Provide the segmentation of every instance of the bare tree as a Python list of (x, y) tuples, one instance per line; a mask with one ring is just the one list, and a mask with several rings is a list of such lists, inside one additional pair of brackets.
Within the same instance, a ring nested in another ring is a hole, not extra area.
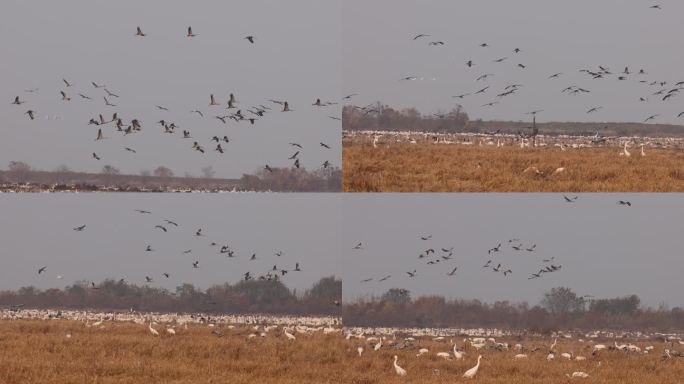
[(27, 163), (19, 161), (11, 161), (8, 168), (10, 172), (11, 177), (13, 178), (15, 182), (19, 183), (23, 183), (27, 180), (28, 176), (32, 169)]
[(170, 178), (174, 176), (173, 171), (167, 167), (163, 166), (158, 166), (153, 172), (154, 176), (161, 178)]
[(213, 166), (209, 165), (209, 166), (204, 167), (201, 169), (202, 173), (202, 176), (205, 178), (214, 178), (214, 177), (216, 173), (214, 169), (213, 170)]
[(546, 292), (541, 304), (552, 314), (557, 315), (566, 314), (584, 309), (584, 300), (569, 288), (563, 287), (556, 287)]
[(105, 175), (118, 175), (120, 174), (120, 170), (110, 165), (105, 165), (103, 168), (101, 173)]

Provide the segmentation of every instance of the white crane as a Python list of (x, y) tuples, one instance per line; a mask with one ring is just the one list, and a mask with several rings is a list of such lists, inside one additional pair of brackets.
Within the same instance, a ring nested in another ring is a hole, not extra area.
[(382, 340), (381, 340), (376, 344), (374, 346), (374, 351), (377, 351), (381, 349), (382, 345)]
[(478, 357), (477, 364), (472, 368), (466, 371), (463, 375), (464, 378), (473, 378), (477, 373), (479, 369), (481, 360), (482, 359), (482, 355), (479, 355)]
[(644, 149), (644, 145), (646, 144), (642, 144), (640, 145), (641, 149), (641, 156), (644, 157), (646, 156)]
[(550, 351), (553, 351), (557, 344), (557, 338), (555, 338), (553, 343), (549, 348)]
[(456, 360), (460, 360), (463, 358), (464, 354), (464, 352), (461, 352), (457, 350), (457, 346), (455, 345), (454, 344), (453, 350), (454, 356)]
[(358, 345), (357, 350), (359, 357), (361, 357), (364, 350), (365, 349), (361, 346), (359, 346)]
[(176, 335), (176, 333), (174, 329), (172, 328), (167, 328), (166, 331), (169, 335)]
[(406, 376), (407, 372), (401, 367), (397, 364), (398, 357), (396, 354), (394, 357), (394, 361), (393, 363), (396, 374), (400, 376)]
[(631, 155), (631, 153), (627, 150), (628, 146), (628, 142), (625, 142), (624, 145), (623, 152), (622, 154), (626, 157), (630, 157)]
[(155, 329), (152, 327), (152, 323), (150, 320), (149, 329), (153, 336), (160, 336), (159, 332)]
[(588, 378), (589, 376), (590, 375), (586, 373), (581, 371), (575, 371), (577, 372), (573, 372), (572, 375), (568, 374), (566, 374), (567, 377), (572, 378)]
[(288, 339), (292, 340), (296, 340), (296, 338), (293, 334), (289, 333), (287, 329), (286, 330), (285, 328), (284, 333)]

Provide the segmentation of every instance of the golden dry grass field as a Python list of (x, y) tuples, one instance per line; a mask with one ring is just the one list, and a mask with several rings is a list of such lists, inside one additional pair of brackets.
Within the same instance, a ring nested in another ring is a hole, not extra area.
[[(152, 336), (146, 325), (106, 322), (103, 328), (86, 328), (82, 322), (62, 320), (40, 321), (0, 321), (0, 383), (42, 383), (236, 383), (347, 383), (345, 369), (348, 357), (344, 349), (344, 340), (340, 333), (325, 335), (321, 332), (309, 334), (296, 334), (296, 340), (288, 340), (281, 328), (269, 332), (267, 337), (247, 338), (253, 332), (253, 328), (241, 326), (231, 330), (224, 327), (210, 328), (205, 325), (190, 326), (187, 330), (176, 328), (178, 335), (172, 336), (161, 332), (161, 337)], [(211, 333), (214, 328), (225, 334), (220, 338)]]
[[(502, 351), (484, 349), (479, 352), (484, 356), (475, 378), (467, 379), (462, 377), (465, 372), (476, 365), (478, 353), (473, 347), (465, 348), (466, 354), (462, 360), (455, 360), (452, 350), (454, 343), (419, 340), (413, 341), (413, 348), (393, 349), (386, 339), (380, 351), (374, 351), (371, 345), (365, 345), (362, 356), (355, 355), (359, 341), (353, 339), (347, 343), (353, 344), (354, 354), (347, 366), (353, 373), (350, 383), (363, 384), (411, 383), (545, 384), (581, 382), (579, 383), (672, 384), (684, 382), (684, 358), (663, 359), (664, 342), (634, 342), (642, 348), (652, 344), (655, 348), (650, 354), (604, 350), (593, 356), (589, 342), (559, 340), (556, 349), (558, 353), (552, 361), (547, 361), (546, 357), (553, 340), (548, 338), (524, 340), (511, 339), (505, 340), (497, 338), (496, 342), (521, 343), (530, 349), (540, 347), (538, 352), (524, 352), (529, 356), (524, 359), (514, 359), (515, 355), (522, 352), (511, 349)], [(393, 355), (398, 355), (398, 365), (407, 371), (406, 377), (396, 375), (393, 365)], [(567, 360), (559, 355), (565, 352), (574, 352), (574, 356), (586, 357), (585, 361)], [(589, 373), (589, 378), (567, 378), (575, 372)], [(452, 355), (449, 360), (437, 356), (437, 352), (448, 352)], [(429, 352), (421, 356), (417, 356), (419, 348), (427, 348)], [(458, 339), (459, 346), (463, 346), (463, 341)]]
[[(413, 144), (403, 143), (374, 147), (370, 144), (346, 142), (343, 149), (343, 187), (345, 192), (684, 192), (684, 151), (677, 149), (649, 149), (646, 156), (641, 156), (638, 149), (633, 151), (630, 157), (619, 156), (620, 148), (590, 148), (561, 150), (553, 147), (541, 148), (497, 147), (452, 145), (438, 145), (423, 143)], [(565, 170), (554, 173), (559, 167)]]

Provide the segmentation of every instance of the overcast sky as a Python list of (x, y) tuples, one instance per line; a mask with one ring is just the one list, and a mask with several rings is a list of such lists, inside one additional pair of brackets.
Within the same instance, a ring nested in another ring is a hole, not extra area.
[[(612, 0), (598, 1), (526, 0), (512, 1), (490, 0), (423, 0), (350, 0), (343, 3), (343, 88), (345, 94), (360, 93), (351, 101), (360, 107), (377, 100), (397, 108), (416, 107), (425, 114), (450, 110), (457, 103), (462, 104), (471, 119), (527, 120), (526, 112), (543, 109), (538, 121), (644, 121), (648, 116), (660, 114), (653, 122), (681, 124), (684, 120), (676, 116), (684, 110), (684, 94), (662, 103), (662, 96), (652, 96), (662, 87), (643, 84), (639, 80), (668, 82), (664, 89), (668, 91), (684, 78), (684, 52), (679, 47), (684, 2), (673, 0), (654, 1)], [(599, 70), (599, 65), (609, 68), (613, 75), (595, 81), (579, 69)], [(588, 89), (591, 93), (573, 96), (561, 94), (561, 90), (572, 85)], [(516, 94), (502, 98), (495, 97), (511, 84), (523, 84)], [(475, 92), (489, 85), (487, 93), (457, 99), (450, 96)], [(627, 65), (631, 73), (623, 82), (617, 78)], [(424, 77), (422, 81), (398, 81), (407, 76)], [(482, 74), (495, 74), (487, 81), (474, 81)], [(444, 46), (429, 46), (430, 41), (444, 41)], [(662, 4), (662, 10), (648, 8), (655, 3)], [(548, 80), (549, 75), (563, 72), (557, 79)], [(604, 107), (593, 114), (585, 113), (595, 107)], [(432, 36), (413, 40), (418, 33)], [(640, 76), (635, 73), (643, 68), (648, 74)], [(496, 101), (501, 103), (491, 107), (481, 106)], [(470, 59), (475, 64), (471, 69), (465, 65)], [(505, 57), (509, 58), (500, 64), (493, 61)], [(639, 102), (640, 97), (648, 98), (648, 102)], [(479, 47), (486, 42), (490, 47)]]
[[(344, 293), (346, 301), (369, 295), (379, 295), (391, 288), (407, 288), (414, 296), (436, 294), (452, 298), (477, 299), (489, 302), (497, 300), (527, 301), (533, 305), (539, 303), (545, 291), (558, 286), (570, 287), (580, 295), (591, 295), (601, 298), (638, 294), (644, 304), (657, 307), (663, 301), (672, 306), (684, 306), (681, 275), (684, 265), (682, 254), (682, 218), (684, 214), (684, 197), (677, 194), (581, 194), (576, 202), (567, 204), (559, 194), (384, 194), (370, 195), (346, 194), (343, 212), (344, 274)], [(544, 265), (543, 260), (553, 257), (551, 264), (562, 266), (561, 270), (534, 280), (527, 279)], [(453, 259), (431, 265), (425, 263), (444, 254), (441, 249), (454, 247)], [(490, 258), (493, 266), (502, 263), (501, 270), (512, 269), (513, 273), (507, 277), (483, 267)], [(533, 252), (513, 250), (508, 240), (517, 239), (512, 245), (537, 246)], [(430, 248), (436, 249), (436, 255), (419, 260), (418, 255)], [(489, 255), (487, 251), (501, 243), (500, 253)], [(631, 207), (617, 205), (617, 200), (629, 200)], [(410, 279), (405, 272), (417, 270), (417, 276)], [(358, 242), (363, 242), (363, 250), (352, 250)], [(376, 281), (387, 275), (393, 276), (383, 283)], [(459, 267), (454, 276), (446, 276), (455, 267)], [(420, 237), (433, 235), (431, 240), (423, 241)], [(359, 283), (366, 278), (373, 278), (373, 282)]]
[[(0, 42), (2, 57), (0, 114), (2, 121), (3, 140), (0, 144), (0, 168), (6, 168), (9, 161), (22, 160), (35, 167), (50, 170), (64, 164), (75, 170), (98, 171), (107, 163), (133, 174), (165, 164), (179, 175), (189, 172), (198, 176), (202, 167), (213, 165), (218, 177), (239, 177), (268, 165), (291, 166), (289, 158), (296, 150), (287, 143), (296, 142), (304, 146), (300, 154), (301, 165), (314, 170), (327, 160), (339, 167), (341, 158), (340, 122), (328, 116), (339, 116), (339, 106), (313, 107), (314, 100), (339, 102), (341, 93), (340, 23), (341, 11), (338, 1), (292, 0), (285, 2), (274, 0), (203, 1), (199, 3), (178, 0), (120, 1), (85, 0), (45, 1), (5, 0), (0, 15)], [(86, 123), (102, 113), (108, 120), (115, 111), (128, 123), (135, 117), (142, 122), (143, 132), (125, 137), (110, 124), (103, 127), (106, 140), (95, 142), (97, 127)], [(247, 122), (222, 124), (215, 116), (237, 111), (226, 109), (229, 93), (234, 93), (244, 116), (253, 117), (246, 109), (262, 104), (274, 108), (252, 126)], [(209, 142), (213, 135), (230, 137), (230, 144), (222, 143), (225, 155), (214, 151), (217, 143)], [(94, 89), (91, 80), (121, 97), (107, 99), (118, 107), (105, 107), (104, 89)], [(179, 126), (175, 135), (163, 134), (160, 118)], [(281, 113), (282, 106), (270, 103), (269, 99), (288, 101), (293, 112)], [(206, 154), (191, 150), (193, 140), (205, 146)], [(209, 107), (209, 94), (214, 94), (221, 106)], [(182, 130), (189, 130), (194, 139), (181, 140)], [(28, 109), (35, 110), (36, 120), (31, 122), (25, 113)], [(62, 89), (72, 98), (70, 102), (60, 101)], [(135, 37), (136, 26), (140, 26), (147, 37)], [(16, 96), (27, 103), (18, 106), (10, 104)], [(192, 26), (195, 38), (186, 38), (187, 26)], [(204, 118), (189, 112), (196, 109), (204, 112)], [(243, 38), (249, 35), (256, 37), (253, 45)], [(320, 141), (332, 146), (329, 150), (319, 146)], [(74, 85), (67, 88), (61, 78), (65, 78)], [(102, 160), (96, 161), (90, 156), (95, 151)], [(92, 101), (80, 98), (79, 93), (92, 97)], [(137, 154), (126, 152), (124, 146), (136, 150)], [(157, 110), (156, 105), (168, 108), (168, 112)], [(24, 91), (39, 88), (35, 94)]]
[[(279, 269), (293, 270), (298, 261), (302, 272), (288, 272), (284, 281), (289, 288), (306, 289), (322, 277), (339, 275), (342, 261), (338, 256), (340, 231), (340, 200), (331, 194), (251, 194), (60, 194), (40, 195), (28, 194), (0, 196), (0, 245), (3, 255), (0, 259), (0, 289), (16, 289), (22, 286), (53, 287), (60, 288), (82, 279), (99, 282), (106, 278), (123, 279), (139, 285), (145, 284), (145, 275), (154, 278), (153, 286), (162, 286), (171, 290), (186, 281), (204, 289), (214, 284), (237, 283), (247, 271), (257, 276), (269, 272), (275, 263)], [(236, 251), (234, 259), (219, 254), (221, 245), (228, 245)], [(71, 228), (86, 224), (86, 229), (80, 233)], [(152, 214), (139, 214), (134, 209), (150, 210)], [(164, 219), (175, 221), (178, 227), (165, 223)], [(159, 224), (164, 225), (168, 233), (154, 227)], [(37, 270), (47, 266), (46, 272), (38, 276)], [(199, 227), (205, 236), (194, 236)], [(199, 261), (199, 269), (192, 268), (193, 261)], [(172, 274), (168, 280), (161, 276), (164, 272)], [(248, 260), (254, 252), (258, 260)], [(277, 251), (282, 251), (282, 256), (274, 256)], [(148, 244), (154, 251), (145, 251)], [(214, 241), (218, 246), (209, 246)]]

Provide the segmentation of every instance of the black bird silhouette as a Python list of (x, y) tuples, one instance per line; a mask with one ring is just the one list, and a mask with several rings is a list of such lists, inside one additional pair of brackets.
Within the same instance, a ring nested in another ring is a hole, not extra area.
[(244, 39), (248, 40), (251, 44), (254, 44), (255, 37), (250, 35), (251, 36), (246, 36)]
[(160, 225), (156, 225), (154, 228), (156, 229), (157, 228), (161, 229), (163, 232), (167, 232), (167, 228), (163, 227), (165, 226)]
[(416, 274), (417, 270), (416, 272), (415, 268), (413, 272), (406, 272), (409, 276), (410, 277), (415, 277), (417, 273)]
[(38, 270), (38, 274), (42, 274), (47, 268), (48, 267), (44, 266), (42, 267)]
[(73, 228), (73, 230), (78, 231), (79, 231), (79, 232), (84, 230), (86, 227), (86, 225), (81, 225), (83, 226), (80, 226)]
[(423, 37), (430, 37), (430, 35), (424, 34), (419, 34), (415, 36), (414, 36), (413, 40), (416, 40)]
[(430, 240), (432, 237), (432, 235), (429, 235), (425, 236), (421, 236), (421, 240), (425, 240), (423, 241)]
[(360, 241), (353, 249), (357, 250), (362, 249), (364, 248), (362, 248), (362, 244)]
[(101, 160), (101, 158), (94, 152), (93, 151), (92, 156), (93, 158), (97, 160)]
[(578, 198), (578, 196), (573, 196), (575, 197), (570, 198), (564, 195), (563, 197), (565, 201), (571, 203), (577, 200)]
[(192, 32), (192, 28), (190, 25), (187, 29), (187, 37), (193, 37), (198, 36), (196, 35)]
[(19, 96), (16, 96), (12, 104), (16, 105), (20, 105), (26, 102), (24, 101), (20, 101)]
[(300, 144), (296, 143), (289, 143), (289, 145), (297, 147), (301, 149), (302, 147)]
[(178, 227), (178, 224), (176, 222), (166, 219), (164, 221), (169, 224)]
[(390, 276), (392, 275), (388, 275), (384, 277), (379, 280), (378, 281), (378, 282), (382, 282), (387, 280), (392, 277)]
[(203, 236), (201, 227), (200, 229), (199, 229), (195, 232), (195, 236)]
[(168, 278), (166, 279), (170, 278), (170, 274), (168, 273), (163, 273), (162, 275), (166, 278)]
[(273, 173), (273, 170), (268, 164), (263, 168), (270, 173)]
[(142, 32), (141, 27), (138, 26), (137, 29), (136, 36), (137, 36), (143, 37), (148, 36)]
[(24, 113), (27, 114), (31, 120), (34, 120), (34, 112), (33, 110), (29, 110)]
[(458, 268), (459, 267), (455, 267), (451, 272), (447, 273), (447, 275), (452, 276), (454, 275)]
[(194, 268), (198, 268), (199, 264), (199, 261), (195, 261), (192, 263), (193, 267)]
[(145, 279), (147, 283), (151, 283), (153, 280), (151, 277), (147, 276), (146, 275)]
[(327, 149), (331, 149), (332, 148), (328, 145), (322, 142), (320, 142), (320, 146), (323, 147)]
[(623, 201), (621, 200), (616, 204), (626, 206), (631, 206), (631, 202), (627, 201)]

